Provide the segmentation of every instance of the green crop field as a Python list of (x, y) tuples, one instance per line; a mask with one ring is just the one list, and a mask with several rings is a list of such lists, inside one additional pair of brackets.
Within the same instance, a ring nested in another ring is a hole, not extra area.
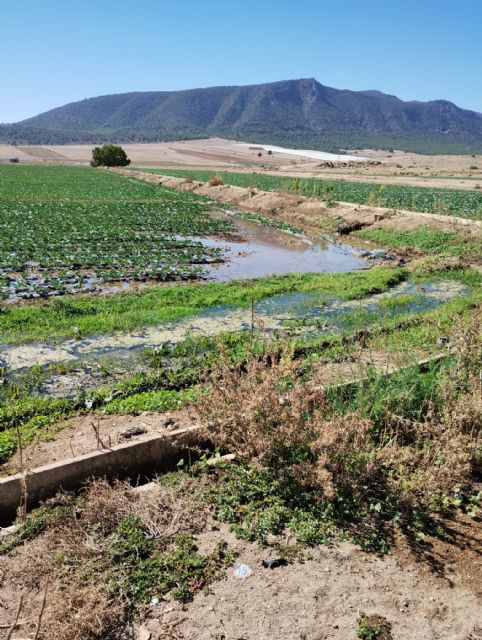
[[(260, 174), (248, 174), (221, 172), (219, 174), (226, 184), (245, 187), (250, 187), (271, 191), (282, 188), (308, 196), (327, 198), (331, 201), (340, 201), (416, 211), (442, 214), (482, 220), (482, 194), (474, 191), (394, 185), (375, 185), (371, 183), (330, 181), (311, 179), (295, 179), (291, 177)], [(141, 170), (160, 174), (194, 178), (195, 180), (206, 181), (213, 175), (213, 171), (193, 170), (143, 169)]]
[(33, 298), (94, 289), (112, 281), (178, 280), (196, 277), (203, 272), (202, 265), (219, 259), (219, 251), (185, 236), (201, 236), (230, 231), (230, 224), (210, 217), (207, 203), (201, 198), (84, 167), (0, 166), (0, 298)]

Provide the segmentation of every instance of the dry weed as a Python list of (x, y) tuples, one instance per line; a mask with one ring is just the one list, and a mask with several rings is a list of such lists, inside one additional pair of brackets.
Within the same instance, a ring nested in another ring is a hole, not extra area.
[(281, 458), (296, 444), (301, 448), (306, 448), (315, 436), (314, 425), (310, 416), (325, 403), (325, 394), (322, 388), (310, 383), (303, 384), (297, 375), (298, 365), (288, 358), (278, 359), (278, 355), (273, 351), (261, 358), (251, 356), (246, 364), (233, 364), (226, 359), (214, 375), (211, 393), (201, 399), (198, 407), (207, 436), (222, 448), (230, 451), (247, 460), (258, 459), (260, 463), (269, 463)]
[(300, 365), (295, 363), (287, 355), (278, 361), (275, 351), (260, 358), (253, 355), (242, 365), (233, 365), (226, 358), (213, 377), (213, 387), (210, 394), (201, 398), (199, 409), (207, 437), (223, 449), (235, 453), (240, 457), (271, 468), (282, 477), (292, 473), (298, 480), (317, 488), (326, 499), (334, 498), (338, 487), (344, 487), (354, 496), (378, 495), (386, 497), (390, 495), (408, 508), (429, 507), (436, 495), (453, 495), (456, 487), (470, 486), (475, 466), (480, 465), (480, 442), (482, 418), (482, 397), (480, 381), (480, 320), (474, 320), (458, 331), (457, 364), (446, 384), (441, 400), (428, 411), (422, 421), (386, 413), (382, 431), (361, 412), (337, 415), (329, 405), (325, 390), (313, 379), (303, 382), (299, 374)]
[(218, 175), (214, 175), (208, 180), (208, 185), (212, 187), (216, 186), (220, 186), (224, 184), (224, 181), (222, 177)]
[(109, 536), (123, 519), (130, 516), (139, 516), (153, 538), (169, 539), (180, 532), (197, 532), (204, 526), (204, 515), (190, 503), (182, 486), (170, 487), (159, 485), (150, 492), (134, 492), (129, 485), (120, 482), (113, 486), (100, 479), (92, 483), (80, 500), (67, 494), (57, 499), (66, 510), (41, 534), (10, 557), (2, 558), (2, 570), (10, 585), (16, 585), (16, 591), (26, 594), (22, 615), (33, 623), (38, 616), (38, 594), (42, 592), (45, 584), (49, 584), (39, 639), (74, 640), (89, 640), (97, 638), (122, 638), (125, 630), (131, 606), (120, 585), (113, 585), (113, 561), (108, 552)]

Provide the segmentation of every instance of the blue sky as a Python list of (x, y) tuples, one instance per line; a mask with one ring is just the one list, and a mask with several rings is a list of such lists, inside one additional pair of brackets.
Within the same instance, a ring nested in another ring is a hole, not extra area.
[(102, 94), (149, 90), (168, 90), (228, 84), (248, 84), (303, 77), (314, 77), (325, 85), (356, 90), (377, 89), (407, 99), (427, 100), (445, 98), (463, 107), (482, 112), (482, 0), (235, 0), (191, 0), (0, 0), (0, 122), (13, 122), (69, 102)]

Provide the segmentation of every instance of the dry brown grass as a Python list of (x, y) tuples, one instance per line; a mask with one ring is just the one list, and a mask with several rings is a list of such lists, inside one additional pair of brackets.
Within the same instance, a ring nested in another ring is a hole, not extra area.
[(220, 186), (224, 184), (224, 181), (222, 177), (218, 175), (214, 175), (208, 180), (208, 185), (212, 187), (216, 186)]
[[(181, 532), (198, 532), (204, 525), (205, 515), (193, 506), (183, 487), (158, 486), (150, 492), (134, 492), (129, 485), (122, 483), (111, 486), (105, 481), (100, 480), (92, 483), (80, 500), (71, 495), (60, 495), (50, 506), (62, 506), (65, 510), (49, 524), (46, 530), (10, 557), (2, 558), (3, 580), (8, 576), (11, 598), (25, 594), (21, 617), (27, 621), (24, 630), (34, 631), (39, 608), (39, 597), (48, 582), (47, 598), (39, 638), (43, 640), (89, 640), (99, 638), (126, 638), (131, 605), (119, 584), (112, 584), (113, 576), (120, 576), (113, 569), (113, 562), (108, 552), (109, 536), (124, 517), (135, 516), (140, 517), (153, 538), (169, 538)], [(16, 593), (11, 592), (15, 583)]]
[(213, 386), (209, 395), (204, 397), (199, 404), (199, 410), (208, 437), (224, 449), (228, 450), (245, 459), (256, 459), (262, 464), (283, 456), (283, 451), (292, 446), (295, 441), (301, 446), (305, 446), (312, 441), (316, 432), (312, 420), (306, 417), (325, 402), (325, 391), (314, 383), (302, 384), (297, 374), (299, 366), (287, 356), (280, 359), (274, 351), (261, 358), (252, 355), (247, 363), (232, 364), (227, 357), (213, 376)]
[(325, 498), (334, 498), (336, 487), (347, 486), (351, 494), (361, 498), (368, 491), (392, 496), (410, 508), (423, 506), (429, 508), (435, 496), (452, 495), (457, 487), (469, 487), (474, 472), (480, 467), (480, 445), (482, 417), (480, 334), (481, 320), (476, 317), (470, 324), (456, 326), (457, 365), (445, 382), (441, 399), (436, 401), (421, 422), (386, 411), (383, 428), (377, 427), (361, 410), (343, 415), (334, 414), (327, 399), (326, 390), (317, 383), (316, 376), (304, 382), (299, 374), (299, 365), (293, 362), (288, 355), (279, 359), (275, 351), (262, 357), (251, 355), (243, 365), (233, 365), (227, 358), (213, 375), (213, 384), (210, 394), (202, 397), (198, 406), (207, 436), (224, 450), (235, 453), (240, 457), (274, 469), (282, 476), (293, 472), (301, 481), (316, 487)]
[[(373, 444), (370, 434), (371, 422), (355, 414), (329, 418), (329, 405), (325, 389), (315, 378), (303, 382), (299, 376), (299, 365), (291, 360), (288, 354), (280, 360), (274, 351), (261, 359), (252, 355), (245, 364), (238, 366), (225, 362), (216, 374), (216, 381), (209, 395), (201, 399), (198, 407), (205, 426), (206, 436), (222, 448), (236, 453), (238, 457), (273, 467), (282, 475), (287, 471), (294, 471), (299, 480), (318, 487), (325, 497), (333, 497), (335, 483), (353, 480), (348, 464), (350, 451), (372, 451)], [(367, 456), (363, 475), (369, 475), (378, 461)], [(363, 482), (361, 474), (356, 482)]]

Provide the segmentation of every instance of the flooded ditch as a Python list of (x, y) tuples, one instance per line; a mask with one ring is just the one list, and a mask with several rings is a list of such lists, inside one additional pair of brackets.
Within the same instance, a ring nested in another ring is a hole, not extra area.
[[(141, 369), (140, 356), (145, 349), (154, 350), (163, 345), (175, 345), (190, 337), (215, 336), (223, 332), (252, 331), (252, 309), (218, 305), (205, 310), (198, 315), (129, 333), (92, 336), (77, 340), (65, 340), (59, 344), (39, 343), (0, 348), (0, 366), (4, 366), (14, 376), (35, 366), (46, 368), (55, 363), (64, 363), (67, 372), (53, 375), (43, 386), (44, 392), (50, 395), (72, 395), (98, 385), (100, 380), (107, 384), (105, 372), (109, 371), (110, 380)], [(419, 284), (403, 282), (385, 293), (373, 295), (363, 299), (347, 301), (331, 296), (298, 292), (278, 295), (258, 301), (254, 306), (255, 331), (260, 327), (267, 332), (284, 331), (292, 335), (317, 335), (338, 333), (360, 325), (364, 326), (379, 319), (388, 319), (404, 313), (416, 313), (432, 309), (467, 294), (470, 288), (458, 282), (449, 280), (438, 280)]]
[(221, 240), (214, 238), (194, 238), (202, 241), (206, 246), (219, 249), (224, 257), (224, 262), (209, 265), (206, 269), (208, 278), (221, 281), (234, 279), (255, 278), (271, 275), (282, 275), (288, 273), (300, 273), (313, 272), (317, 273), (348, 272), (368, 267), (365, 257), (371, 257), (372, 253), (362, 256), (360, 251), (348, 245), (321, 237), (310, 237), (295, 234), (244, 219), (226, 212), (219, 212), (217, 215), (230, 220), (235, 227), (238, 240)]

